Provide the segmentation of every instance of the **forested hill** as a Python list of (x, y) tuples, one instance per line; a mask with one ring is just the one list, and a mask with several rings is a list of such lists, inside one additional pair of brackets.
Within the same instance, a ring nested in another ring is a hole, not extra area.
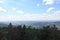
[[(56, 27), (55, 23), (53, 26), (47, 25), (48, 26), (44, 26), (41, 28), (35, 28), (32, 26), (31, 25), (27, 27), (27, 25), (25, 25), (21, 26), (23, 25), (13, 26), (12, 23), (9, 23), (7, 27), (3, 26), (5, 27), (0, 27), (0, 40), (60, 40), (60, 29)], [(37, 27), (37, 26), (36, 25), (36, 27)]]

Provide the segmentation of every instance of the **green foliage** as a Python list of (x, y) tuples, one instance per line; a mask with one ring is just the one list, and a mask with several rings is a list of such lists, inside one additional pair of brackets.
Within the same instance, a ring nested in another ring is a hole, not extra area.
[(31, 25), (27, 27), (26, 25), (20, 26), (22, 25), (19, 25), (16, 27), (17, 26), (13, 27), (13, 25), (11, 23), (7, 26), (9, 27), (0, 27), (0, 40), (60, 40), (60, 30), (55, 26), (57, 25), (53, 25), (52, 27), (48, 25), (49, 26), (44, 26), (44, 27), (39, 29), (35, 28), (31, 28), (33, 27)]

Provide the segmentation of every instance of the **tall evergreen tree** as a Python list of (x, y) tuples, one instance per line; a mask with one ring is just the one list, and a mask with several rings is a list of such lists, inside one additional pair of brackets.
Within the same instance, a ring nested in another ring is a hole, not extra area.
[(10, 24), (9, 22), (8, 28), (12, 28), (13, 27), (11, 22)]
[(12, 40), (13, 38), (13, 32), (12, 34), (13, 28), (12, 30), (13, 25), (10, 23), (8, 26), (8, 32), (7, 36), (8, 40)]

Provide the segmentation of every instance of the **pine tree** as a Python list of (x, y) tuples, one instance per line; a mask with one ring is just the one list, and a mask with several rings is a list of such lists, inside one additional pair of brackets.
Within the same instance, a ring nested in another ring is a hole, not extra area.
[(13, 27), (11, 23), (8, 25), (8, 32), (7, 36), (8, 40), (12, 40), (13, 38), (13, 32), (12, 34), (13, 30), (12, 27)]

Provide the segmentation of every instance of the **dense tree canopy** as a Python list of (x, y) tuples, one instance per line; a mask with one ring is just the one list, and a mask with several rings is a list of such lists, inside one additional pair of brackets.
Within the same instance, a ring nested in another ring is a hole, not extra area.
[(43, 26), (43, 28), (38, 28), (40, 29), (34, 28), (33, 29), (31, 25), (27, 27), (26, 25), (22, 25), (24, 26), (20, 25), (13, 27), (13, 25), (11, 23), (7, 26), (9, 27), (0, 27), (0, 40), (60, 40), (60, 30), (55, 26), (57, 25), (52, 26), (52, 27), (48, 25), (49, 26)]

